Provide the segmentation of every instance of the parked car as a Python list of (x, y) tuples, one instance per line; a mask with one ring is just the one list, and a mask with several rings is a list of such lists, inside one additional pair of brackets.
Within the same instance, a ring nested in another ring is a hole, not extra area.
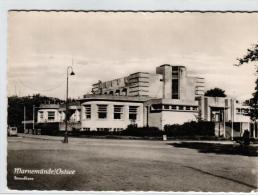
[(8, 127), (8, 136), (17, 136), (18, 134), (17, 127)]

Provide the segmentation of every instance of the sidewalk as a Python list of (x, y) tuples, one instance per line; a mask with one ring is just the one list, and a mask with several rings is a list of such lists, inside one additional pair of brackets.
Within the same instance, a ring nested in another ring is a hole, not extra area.
[(23, 137), (37, 139), (47, 140), (51, 140), (62, 141), (63, 140), (63, 136), (57, 136), (41, 135), (36, 135), (30, 134), (18, 133), (18, 137)]
[[(108, 140), (112, 139), (117, 140), (136, 140), (141, 141), (139, 140), (146, 141), (161, 141), (167, 143), (186, 142), (192, 142), (211, 143), (215, 143), (232, 144), (236, 145), (236, 142), (229, 140), (183, 140), (185, 139), (179, 140), (172, 140), (168, 139), (167, 141), (164, 141), (156, 139), (155, 140), (151, 139), (146, 139), (138, 137), (136, 138), (132, 138), (124, 136), (120, 138), (120, 139), (116, 137), (116, 138), (101, 136), (82, 137), (74, 137), (72, 136), (68, 138), (71, 139), (75, 140), (92, 139), (104, 139)], [(21, 137), (36, 139), (47, 140), (59, 141), (63, 141), (63, 136), (59, 136), (41, 135), (36, 135), (30, 134), (18, 133), (18, 136)]]

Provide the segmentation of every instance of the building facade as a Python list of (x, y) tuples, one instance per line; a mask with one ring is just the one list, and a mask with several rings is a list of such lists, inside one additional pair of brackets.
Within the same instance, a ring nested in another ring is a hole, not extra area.
[[(50, 127), (58, 128), (60, 131), (65, 130), (65, 115), (66, 117), (65, 110), (65, 104), (41, 104), (37, 112), (37, 125), (39, 128)], [(72, 104), (68, 106), (69, 112), (69, 120), (68, 130), (77, 129), (81, 127), (80, 120), (81, 122), (81, 106)]]
[[(255, 138), (258, 132), (252, 126), (253, 124), (248, 115), (250, 108), (229, 97), (224, 98), (220, 97), (208, 97), (204, 96), (205, 86), (205, 81), (202, 77), (194, 76), (188, 76), (186, 67), (182, 66), (165, 64), (156, 68), (155, 73), (141, 72), (134, 73), (122, 78), (106, 81), (100, 81), (94, 84), (92, 88), (92, 94), (84, 95), (82, 99), (78, 100), (80, 103), (74, 107), (69, 106), (69, 110), (74, 111), (69, 119), (70, 124), (76, 123), (78, 125), (70, 125), (70, 130), (75, 128), (81, 131), (120, 131), (127, 128), (128, 125), (136, 125), (139, 127), (149, 126), (158, 128), (163, 131), (165, 125), (174, 124), (182, 124), (186, 122), (201, 120), (214, 122), (216, 126), (216, 136), (232, 137), (233, 133), (241, 135), (244, 130), (249, 130)], [(43, 108), (38, 111), (38, 123), (45, 122), (59, 122), (62, 125), (65, 118), (64, 108), (59, 107)], [(59, 130), (65, 130), (61, 125)]]
[(84, 131), (120, 131), (126, 129), (128, 125), (136, 125), (139, 127), (144, 127), (144, 107), (143, 103), (145, 102), (147, 98), (138, 96), (134, 97), (121, 96), (99, 95), (88, 95), (83, 99), (81, 99), (81, 130)]
[(194, 100), (196, 96), (204, 95), (204, 89), (205, 83), (204, 78), (198, 77), (191, 77), (187, 75), (186, 67), (177, 65), (173, 66), (168, 64), (164, 64), (156, 68), (156, 73), (141, 72), (137, 72), (129, 75), (125, 77), (103, 82), (101, 80), (97, 83), (93, 84), (92, 93), (98, 95), (104, 95), (127, 96), (145, 96), (153, 98), (173, 99), (184, 100)]

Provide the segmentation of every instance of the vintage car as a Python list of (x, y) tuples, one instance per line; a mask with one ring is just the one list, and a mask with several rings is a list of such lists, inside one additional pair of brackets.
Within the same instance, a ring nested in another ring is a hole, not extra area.
[(8, 127), (8, 136), (17, 136), (18, 134), (17, 127)]

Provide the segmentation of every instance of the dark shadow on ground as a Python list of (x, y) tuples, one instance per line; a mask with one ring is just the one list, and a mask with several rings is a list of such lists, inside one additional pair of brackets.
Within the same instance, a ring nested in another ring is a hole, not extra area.
[(234, 182), (239, 184), (244, 185), (253, 189), (257, 189), (257, 186), (249, 184), (250, 183), (247, 183), (240, 181), (239, 180), (227, 177), (216, 174), (211, 173), (203, 170), (188, 166), (184, 166), (187, 168), (191, 168), (190, 169), (200, 172), (204, 174), (209, 175), (220, 178)]
[(197, 152), (203, 153), (207, 153), (224, 154), (235, 155), (252, 156), (257, 157), (258, 155), (258, 147), (250, 145), (251, 146), (243, 146), (231, 144), (225, 144), (213, 143), (193, 142), (182, 142), (178, 143), (171, 143), (167, 144), (175, 147), (195, 149), (199, 151)]

